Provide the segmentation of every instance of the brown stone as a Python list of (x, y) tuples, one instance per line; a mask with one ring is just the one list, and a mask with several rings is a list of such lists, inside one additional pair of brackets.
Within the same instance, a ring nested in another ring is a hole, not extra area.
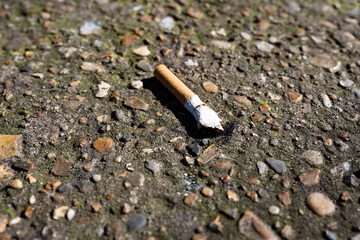
[(143, 101), (137, 98), (137, 97), (131, 96), (133, 97), (128, 98), (124, 101), (124, 105), (133, 109), (141, 110), (146, 111), (149, 109), (149, 105)]
[(65, 197), (60, 195), (52, 195), (51, 198), (53, 201), (58, 203), (65, 202)]
[(267, 29), (270, 25), (268, 21), (264, 20), (260, 20), (258, 24), (259, 28), (262, 30), (263, 30)]
[(212, 167), (213, 168), (219, 171), (229, 171), (232, 166), (231, 165), (230, 161), (223, 161), (225, 162), (221, 162), (213, 164)]
[(6, 182), (10, 180), (13, 176), (14, 175), (12, 171), (10, 170), (12, 169), (8, 169), (4, 164), (1, 164), (0, 167), (0, 182)]
[(203, 165), (204, 165), (214, 158), (218, 156), (221, 152), (222, 151), (213, 144), (204, 150), (204, 151), (199, 157), (197, 160), (198, 164)]
[(347, 201), (352, 201), (352, 199), (350, 193), (348, 191), (344, 191), (341, 196), (341, 200), (346, 202)]
[(329, 55), (325, 53), (317, 55), (312, 59), (311, 63), (314, 65), (314, 66), (326, 69), (330, 71), (331, 71), (337, 67), (338, 63), (338, 61), (333, 58)]
[(213, 190), (212, 189), (208, 187), (204, 187), (201, 191), (202, 194), (206, 197), (212, 197), (213, 193)]
[(252, 198), (252, 201), (256, 203), (259, 202), (258, 196), (259, 195), (255, 192), (248, 191), (247, 193), (246, 191), (247, 198), (248, 196), (251, 200)]
[(270, 107), (266, 104), (264, 104), (260, 106), (260, 110), (263, 114), (264, 113), (270, 110)]
[(30, 218), (31, 218), (34, 212), (34, 208), (30, 206), (28, 206), (24, 212), (24, 216), (29, 219)]
[(286, 99), (287, 98), (291, 103), (298, 103), (302, 101), (303, 97), (303, 95), (299, 93), (286, 91), (284, 95)]
[(15, 179), (11, 181), (10, 186), (16, 189), (21, 189), (23, 188), (23, 184), (21, 180), (19, 179)]
[(302, 160), (303, 160), (309, 164), (315, 166), (317, 166), (323, 164), (323, 158), (322, 154), (318, 151), (312, 150), (307, 150), (300, 156)]
[(239, 201), (239, 196), (234, 192), (230, 190), (227, 191), (227, 196), (229, 200), (236, 202)]
[(254, 240), (278, 240), (280, 239), (273, 230), (260, 219), (250, 211), (245, 211), (244, 215), (243, 215), (238, 224), (239, 231), (243, 234), (248, 238)]
[(99, 153), (103, 154), (111, 149), (113, 145), (113, 141), (109, 138), (99, 138), (94, 142), (93, 146)]
[(207, 237), (203, 234), (202, 234), (196, 233), (198, 234), (194, 234), (191, 239), (192, 240), (207, 240)]
[(191, 7), (187, 9), (186, 14), (194, 18), (197, 18), (198, 19), (203, 17), (203, 14), (199, 9)]
[[(87, 140), (83, 138), (78, 140), (77, 140), (74, 145), (75, 147), (79, 147), (82, 148), (87, 146), (88, 144)], [(106, 114), (105, 116), (107, 116)]]
[(284, 206), (287, 206), (291, 204), (291, 200), (289, 192), (283, 192), (285, 193), (281, 193), (277, 195), (278, 199), (281, 201)]
[(22, 135), (0, 135), (0, 160), (8, 159), (14, 156), (20, 156), (22, 148), (21, 147), (22, 139)]
[(2, 214), (0, 214), (0, 233), (3, 233), (6, 229), (8, 221), (7, 216)]
[(166, 48), (162, 48), (160, 51), (163, 56), (167, 56), (172, 50), (173, 49)]
[(245, 96), (235, 96), (234, 99), (235, 101), (243, 105), (247, 106), (251, 106), (252, 104), (250, 100), (247, 100), (249, 99)]
[(318, 169), (313, 169), (306, 172), (305, 172), (299, 175), (299, 179), (303, 185), (304, 184), (306, 186), (310, 186), (318, 184), (320, 180), (320, 176), (319, 176), (321, 171)]
[(297, 28), (295, 31), (295, 36), (297, 37), (304, 36), (306, 34), (305, 29), (301, 28)]
[(135, 41), (135, 39), (136, 35), (130, 35), (121, 39), (122, 43), (123, 44), (127, 46), (128, 45), (132, 45)]
[(54, 175), (58, 176), (69, 177), (70, 175), (70, 170), (72, 163), (68, 162), (63, 159), (59, 157), (55, 159), (57, 160), (56, 161), (55, 164), (52, 169), (51, 171)]
[(223, 177), (222, 175), (220, 179), (225, 183), (227, 183), (231, 181), (231, 177), (228, 175), (224, 175)]
[(215, 93), (218, 92), (218, 86), (215, 84), (211, 82), (207, 81), (208, 82), (203, 82), (202, 85), (203, 89), (207, 92), (211, 93)]
[(258, 185), (262, 184), (261, 183), (261, 181), (259, 179), (255, 178), (250, 178), (249, 180), (249, 184)]
[(17, 170), (25, 171), (29, 171), (33, 170), (34, 166), (34, 165), (31, 161), (27, 160), (19, 160), (14, 163), (13, 168), (15, 168)]
[(191, 207), (195, 205), (199, 198), (200, 197), (196, 194), (190, 194), (184, 198), (184, 202), (187, 206)]
[(94, 212), (99, 212), (102, 206), (100, 203), (91, 203), (91, 207)]
[(143, 186), (145, 181), (145, 177), (140, 173), (130, 173), (126, 175), (126, 178), (124, 182), (124, 186), (127, 187), (141, 187)]
[(216, 233), (221, 233), (223, 230), (223, 226), (221, 222), (220, 221), (220, 215), (217, 215), (215, 219), (216, 220), (214, 220), (210, 223), (208, 227), (209, 227), (209, 229)]

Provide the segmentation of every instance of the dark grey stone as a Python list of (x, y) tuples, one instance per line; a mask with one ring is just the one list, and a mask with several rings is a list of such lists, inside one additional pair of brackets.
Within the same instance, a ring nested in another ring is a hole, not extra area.
[(187, 147), (190, 153), (191, 154), (195, 156), (196, 156), (200, 155), (201, 151), (201, 147), (198, 143), (194, 142), (190, 144)]
[(128, 231), (135, 231), (145, 226), (147, 221), (146, 221), (145, 217), (141, 214), (139, 214), (130, 219), (127, 223), (127, 227)]
[(71, 191), (73, 189), (72, 185), (67, 183), (64, 183), (56, 190), (60, 193), (62, 193)]
[(136, 65), (137, 68), (144, 71), (145, 72), (152, 72), (153, 70), (152, 66), (146, 61), (144, 60), (140, 60), (142, 61), (139, 61)]
[(271, 159), (267, 159), (266, 162), (276, 173), (281, 174), (285, 173), (287, 169), (285, 163), (279, 160), (274, 159), (270, 158)]

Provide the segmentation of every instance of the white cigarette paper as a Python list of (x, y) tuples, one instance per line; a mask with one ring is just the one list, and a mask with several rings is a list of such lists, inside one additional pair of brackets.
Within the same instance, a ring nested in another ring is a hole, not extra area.
[(221, 124), (220, 125), (221, 120), (217, 115), (214, 110), (210, 108), (202, 101), (201, 100), (198, 95), (194, 95), (196, 96), (191, 97), (184, 105), (185, 108), (192, 113), (199, 125), (210, 128), (213, 128), (218, 129), (223, 131)]
[(180, 80), (164, 65), (159, 65), (154, 72), (155, 77), (181, 102), (188, 111), (190, 111), (195, 118), (199, 126), (216, 129), (223, 131), (224, 130), (221, 124), (221, 119), (217, 115), (215, 111), (213, 110), (202, 101), (200, 100), (199, 96), (194, 93)]

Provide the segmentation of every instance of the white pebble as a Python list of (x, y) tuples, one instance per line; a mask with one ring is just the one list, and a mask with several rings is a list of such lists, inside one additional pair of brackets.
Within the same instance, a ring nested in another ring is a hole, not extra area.
[(270, 206), (268, 210), (270, 214), (274, 215), (278, 215), (280, 212), (280, 208), (276, 206), (272, 205), (274, 206)]
[(36, 199), (34, 195), (31, 195), (29, 199), (29, 203), (32, 204), (34, 204), (36, 201)]
[(56, 157), (56, 154), (52, 152), (50, 153), (48, 153), (47, 156), (48, 159), (52, 159)]
[(167, 17), (163, 18), (160, 22), (160, 27), (167, 30), (171, 30), (175, 25), (175, 22), (173, 18), (171, 17)]
[(242, 32), (240, 33), (241, 37), (242, 37), (246, 40), (251, 40), (252, 39), (251, 35), (245, 32)]
[(11, 226), (15, 225), (21, 222), (21, 217), (16, 217), (10, 221), (9, 224)]
[(76, 212), (71, 208), (69, 208), (66, 214), (67, 219), (71, 221), (74, 217)]
[(321, 96), (323, 100), (323, 103), (325, 107), (330, 108), (332, 105), (331, 101), (328, 95), (323, 93), (322, 92)]
[(98, 87), (98, 90), (95, 96), (95, 97), (99, 98), (103, 98), (103, 97), (107, 96), (109, 90), (110, 88), (112, 86), (107, 83), (102, 81), (101, 82), (97, 87)]
[(143, 82), (141, 81), (134, 81), (131, 83), (131, 87), (135, 89), (139, 89), (143, 88)]
[(122, 157), (120, 155), (118, 156), (114, 159), (114, 162), (120, 163), (122, 161)]
[(101, 175), (97, 174), (94, 174), (92, 178), (95, 182), (97, 182), (101, 181)]
[(186, 66), (198, 66), (198, 62), (191, 59), (188, 59), (188, 60), (184, 62)]

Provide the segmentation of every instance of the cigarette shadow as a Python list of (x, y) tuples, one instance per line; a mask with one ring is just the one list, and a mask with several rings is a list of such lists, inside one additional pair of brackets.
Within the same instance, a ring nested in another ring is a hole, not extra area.
[(180, 122), (184, 126), (187, 133), (190, 137), (197, 139), (213, 137), (218, 135), (218, 133), (214, 131), (210, 131), (202, 128), (198, 129), (197, 123), (195, 119), (173, 95), (154, 77), (150, 77), (152, 78), (147, 78), (142, 80), (145, 88), (150, 90), (161, 104), (170, 110)]

